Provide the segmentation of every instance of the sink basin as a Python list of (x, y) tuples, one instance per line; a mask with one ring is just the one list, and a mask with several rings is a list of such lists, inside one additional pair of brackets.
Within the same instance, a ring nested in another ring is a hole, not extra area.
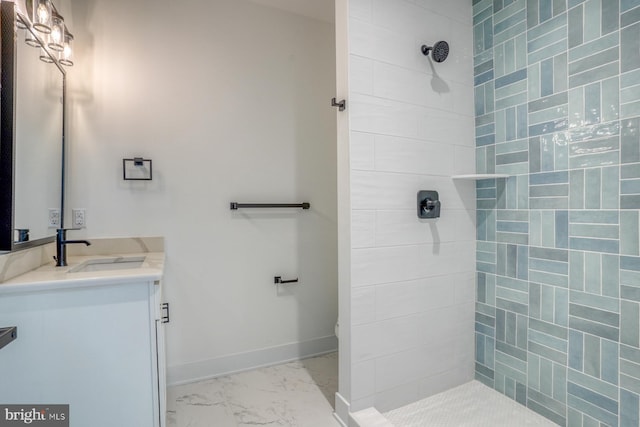
[(135, 256), (131, 257), (113, 257), (88, 260), (69, 270), (69, 273), (90, 272), (108, 271), (117, 270), (122, 270), (140, 268), (145, 260), (145, 256)]

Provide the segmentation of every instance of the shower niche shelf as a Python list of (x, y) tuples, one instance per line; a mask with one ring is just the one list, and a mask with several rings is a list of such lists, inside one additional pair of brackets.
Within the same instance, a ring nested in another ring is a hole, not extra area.
[(512, 175), (504, 174), (467, 174), (463, 175), (456, 175), (452, 176), (452, 179), (457, 180), (480, 180), (485, 179), (508, 178)]

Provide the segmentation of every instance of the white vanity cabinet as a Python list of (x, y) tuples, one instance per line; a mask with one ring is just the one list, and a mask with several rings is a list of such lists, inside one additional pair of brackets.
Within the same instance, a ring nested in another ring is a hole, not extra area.
[(17, 326), (17, 339), (0, 350), (0, 404), (70, 404), (70, 427), (165, 427), (165, 375), (163, 330), (159, 281), (133, 279), (121, 279), (116, 282), (24, 291), (0, 292), (0, 325)]

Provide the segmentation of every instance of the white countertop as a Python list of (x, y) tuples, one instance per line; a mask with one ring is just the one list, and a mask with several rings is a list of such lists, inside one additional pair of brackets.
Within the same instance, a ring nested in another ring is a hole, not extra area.
[[(68, 267), (55, 267), (55, 261), (0, 283), (0, 294), (9, 293), (51, 290), (99, 286), (139, 282), (157, 281), (162, 278), (164, 266), (164, 252), (147, 252), (143, 253), (115, 253), (107, 255), (77, 256), (68, 256)], [(68, 273), (71, 269), (88, 260), (95, 259), (120, 257), (140, 256), (146, 258), (140, 267), (127, 269), (116, 270)]]

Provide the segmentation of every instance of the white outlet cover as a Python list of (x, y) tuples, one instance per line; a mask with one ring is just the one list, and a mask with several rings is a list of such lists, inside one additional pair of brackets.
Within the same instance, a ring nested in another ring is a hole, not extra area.
[(84, 209), (72, 209), (72, 226), (76, 228), (82, 228), (86, 227), (86, 210)]
[(56, 228), (60, 227), (60, 210), (57, 208), (49, 208), (48, 211), (48, 227), (52, 228)]

